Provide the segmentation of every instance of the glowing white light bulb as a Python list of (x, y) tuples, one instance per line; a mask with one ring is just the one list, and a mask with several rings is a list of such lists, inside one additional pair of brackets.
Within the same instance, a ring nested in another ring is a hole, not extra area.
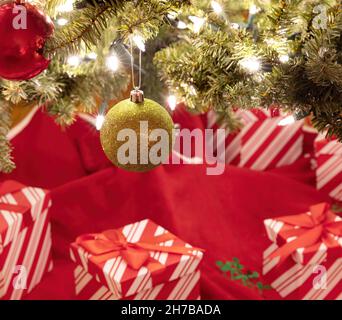
[(177, 100), (176, 96), (172, 95), (170, 95), (167, 99), (168, 106), (169, 106), (172, 111), (175, 110), (175, 109), (177, 105)]
[(278, 125), (280, 126), (284, 126), (292, 124), (296, 121), (295, 120), (294, 116), (291, 115), (279, 121)]
[(171, 12), (167, 14), (167, 17), (172, 20), (175, 20), (177, 16), (177, 13), (175, 12)]
[(97, 56), (98, 55), (94, 52), (91, 52), (87, 54), (87, 57), (92, 60), (96, 60)]
[(63, 26), (67, 24), (68, 22), (68, 20), (64, 18), (60, 18), (57, 20), (57, 24), (61, 26)]
[(249, 10), (250, 14), (253, 15), (254, 15), (259, 12), (259, 8), (254, 4), (252, 5), (251, 6)]
[(240, 25), (237, 23), (231, 23), (231, 27), (232, 29), (236, 29), (236, 30), (240, 28)]
[(138, 48), (143, 52), (145, 52), (146, 48), (145, 47), (144, 39), (139, 35), (135, 35), (132, 37), (133, 41)]
[(189, 91), (191, 95), (196, 96), (197, 95), (197, 91), (193, 85), (190, 85), (189, 87)]
[(180, 29), (186, 29), (187, 28), (187, 24), (186, 23), (182, 21), (178, 21), (177, 28)]
[(280, 44), (274, 39), (272, 38), (268, 38), (264, 40), (268, 46), (277, 46), (275, 45)]
[(73, 10), (73, 6), (74, 0), (65, 0), (67, 1), (63, 4), (58, 6), (56, 9), (57, 12), (71, 12)]
[(75, 67), (77, 67), (81, 62), (81, 58), (78, 56), (70, 56), (69, 58), (68, 56), (67, 62), (70, 66)]
[(239, 63), (241, 66), (243, 68), (249, 72), (251, 73), (255, 73), (259, 71), (261, 69), (261, 65), (260, 60), (256, 57), (249, 57), (241, 60)]
[(212, 8), (216, 14), (220, 14), (224, 11), (223, 10), (221, 6), (218, 2), (214, 1), (211, 1), (211, 4)]
[(189, 16), (189, 18), (193, 23), (193, 29), (195, 33), (198, 33), (202, 27), (205, 21), (205, 19), (203, 18), (198, 17), (194, 16)]
[(101, 129), (105, 119), (104, 115), (99, 114), (98, 116), (97, 114), (96, 121), (95, 125), (97, 130), (100, 130)]
[(287, 63), (289, 60), (289, 56), (287, 55), (281, 55), (279, 58), (280, 62), (285, 63)]
[(106, 64), (107, 68), (111, 70), (112, 71), (117, 71), (119, 67), (119, 60), (116, 55), (113, 54), (109, 56), (106, 59)]

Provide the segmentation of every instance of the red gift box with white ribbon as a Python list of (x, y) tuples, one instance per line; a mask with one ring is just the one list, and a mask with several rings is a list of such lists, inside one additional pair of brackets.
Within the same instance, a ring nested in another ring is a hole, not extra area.
[(264, 222), (268, 237), (274, 243), (264, 251), (263, 260), (263, 272), (265, 280), (279, 293), (281, 297), (288, 299), (320, 300), (327, 299), (342, 299), (342, 219), (330, 210), (329, 204), (325, 203), (321, 203), (310, 207), (309, 211), (301, 214), (281, 217), (274, 219), (266, 219)]
[(333, 199), (338, 201), (342, 201), (342, 144), (335, 139), (329, 140), (320, 135), (315, 141), (315, 152), (317, 164), (316, 173), (316, 181), (317, 189), (329, 195)]
[(7, 181), (0, 184), (0, 299), (9, 300), (19, 300), (28, 293), (41, 281), (44, 274), (52, 269), (51, 250), (51, 229), (49, 221), (49, 208), (51, 204), (49, 192), (40, 188), (28, 187), (14, 181)]
[(188, 299), (200, 299), (199, 287), (200, 274), (199, 265), (203, 256), (202, 250), (191, 246), (149, 219), (146, 219), (117, 229), (107, 230), (101, 233), (83, 235), (77, 238), (75, 242), (71, 244), (70, 249), (71, 258), (75, 263), (75, 289), (78, 299), (102, 300), (135, 299), (146, 299), (150, 300), (161, 299), (179, 300)]

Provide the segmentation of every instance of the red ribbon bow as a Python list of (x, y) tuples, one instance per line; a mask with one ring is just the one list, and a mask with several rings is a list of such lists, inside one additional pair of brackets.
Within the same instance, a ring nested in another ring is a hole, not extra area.
[[(0, 183), (0, 196), (6, 195), (7, 194), (14, 193), (20, 190), (25, 186), (13, 180), (7, 180), (7, 181)], [(0, 210), (3, 210), (10, 211), (17, 214), (22, 214), (27, 210), (30, 208), (27, 206), (17, 205), (1, 202), (0, 203)], [(1, 212), (0, 214), (0, 254), (2, 253), (3, 249), (3, 243), (1, 237), (6, 233), (8, 229), (8, 225), (6, 221), (1, 216)]]
[(111, 229), (98, 234), (89, 234), (81, 236), (76, 239), (77, 244), (93, 255), (98, 256), (103, 256), (104, 260), (108, 260), (108, 253), (111, 257), (122, 256), (123, 258), (130, 267), (136, 270), (140, 269), (146, 262), (150, 260), (150, 251), (159, 251), (177, 254), (188, 255), (196, 255), (193, 251), (203, 251), (202, 249), (194, 247), (189, 248), (177, 246), (164, 246), (159, 244), (163, 242), (176, 239), (174, 235), (170, 233), (166, 233), (143, 241), (135, 242), (128, 242), (125, 236), (119, 230)]
[[(24, 188), (25, 186), (20, 183), (17, 182), (12, 180), (7, 180), (7, 181), (0, 183), (0, 196), (17, 192)], [(27, 209), (31, 209), (26, 205), (12, 204), (1, 202), (0, 203), (0, 210), (5, 210), (20, 214), (24, 213)]]
[(328, 203), (321, 203), (310, 207), (310, 214), (305, 213), (291, 216), (286, 216), (281, 218), (277, 218), (277, 220), (295, 226), (299, 226), (300, 228), (289, 230), (283, 233), (284, 238), (295, 237), (297, 238), (285, 244), (273, 252), (269, 257), (272, 259), (279, 256), (280, 258), (279, 263), (285, 260), (285, 259), (299, 248), (307, 248), (316, 244), (323, 243), (328, 247), (334, 247), (339, 245), (335, 238), (337, 236), (342, 236), (342, 221), (335, 221), (336, 215), (331, 211)]
[(16, 192), (20, 190), (25, 187), (24, 185), (13, 180), (8, 180), (1, 183), (0, 184), (0, 195), (3, 195)]

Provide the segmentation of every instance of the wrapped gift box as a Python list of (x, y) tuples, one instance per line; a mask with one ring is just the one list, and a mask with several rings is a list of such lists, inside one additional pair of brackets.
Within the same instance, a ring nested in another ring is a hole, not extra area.
[(0, 298), (6, 300), (18, 300), (31, 291), (41, 280), (44, 274), (52, 269), (51, 250), (51, 230), (49, 220), (49, 208), (51, 204), (50, 196), (48, 191), (39, 188), (27, 187), (14, 181), (7, 181), (0, 184)]
[(270, 247), (265, 250), (263, 258), (263, 273), (266, 281), (284, 298), (309, 300), (338, 299), (342, 299), (342, 219), (331, 211), (327, 203), (322, 203), (310, 207), (308, 212), (297, 215), (281, 217), (274, 219), (268, 219), (264, 221), (268, 237), (273, 243)]
[(189, 299), (199, 299), (200, 295), (199, 288), (199, 282), (200, 278), (199, 265), (203, 255), (202, 251), (186, 243), (149, 219), (138, 222), (119, 229), (110, 230), (97, 234), (89, 234), (78, 237), (75, 242), (71, 244), (70, 249), (71, 258), (75, 263), (75, 289), (78, 299), (92, 299), (96, 300), (119, 299), (170, 299), (174, 300)]
[[(226, 128), (225, 124), (219, 125), (217, 124), (218, 118), (214, 110), (210, 110), (207, 114), (207, 128), (214, 130), (214, 139), (216, 139), (215, 131), (220, 128), (226, 130), (226, 137), (224, 141), (219, 141), (225, 145), (225, 164), (236, 165), (240, 164), (241, 142), (243, 135), (244, 137), (245, 132), (244, 128), (243, 128), (237, 132), (231, 132)], [(246, 126), (247, 124), (265, 120), (270, 118), (279, 117), (280, 115), (279, 110), (275, 108), (265, 109), (259, 109), (255, 108), (255, 109), (246, 110), (238, 109), (235, 112), (236, 115), (240, 120), (243, 126)], [(214, 145), (216, 148), (216, 141)]]
[(303, 154), (303, 142), (304, 136), (302, 126), (303, 128), (303, 121), (297, 121), (293, 123), (287, 123), (287, 117), (278, 117), (276, 118), (272, 118), (247, 124), (243, 129), (244, 133), (242, 139), (241, 154), (239, 166), (261, 171), (292, 164), (294, 162)]
[[(259, 170), (266, 170), (281, 166), (293, 164), (303, 153), (303, 142), (304, 138), (303, 127), (303, 121), (298, 121), (294, 123), (287, 123), (288, 116), (280, 114), (279, 110), (275, 108), (266, 109), (236, 110), (236, 115), (242, 120), (243, 128), (237, 132), (231, 133), (227, 129), (225, 141), (219, 142), (225, 144), (225, 161), (227, 164)], [(226, 129), (224, 124), (220, 127), (216, 124), (217, 117), (214, 111), (209, 111), (208, 116), (207, 127), (215, 130), (222, 128)]]
[(342, 201), (342, 144), (335, 139), (331, 140), (324, 139), (324, 136), (318, 136), (315, 142), (315, 152), (317, 164), (316, 173), (316, 177), (317, 189), (327, 194), (334, 199), (338, 201)]
[[(143, 290), (133, 295), (126, 297), (125, 300), (196, 300), (200, 299), (199, 285), (200, 275), (200, 271), (197, 271), (182, 277), (179, 279), (160, 284), (149, 289)], [(119, 298), (108, 289), (108, 286), (103, 285), (90, 274), (83, 269), (79, 264), (74, 271), (76, 294), (79, 300), (116, 300)]]

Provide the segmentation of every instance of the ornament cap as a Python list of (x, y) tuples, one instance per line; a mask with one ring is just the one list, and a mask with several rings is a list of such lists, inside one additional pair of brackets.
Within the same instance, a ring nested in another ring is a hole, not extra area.
[(130, 100), (135, 103), (140, 103), (144, 102), (144, 95), (143, 91), (138, 89), (135, 89), (131, 91), (130, 96)]

